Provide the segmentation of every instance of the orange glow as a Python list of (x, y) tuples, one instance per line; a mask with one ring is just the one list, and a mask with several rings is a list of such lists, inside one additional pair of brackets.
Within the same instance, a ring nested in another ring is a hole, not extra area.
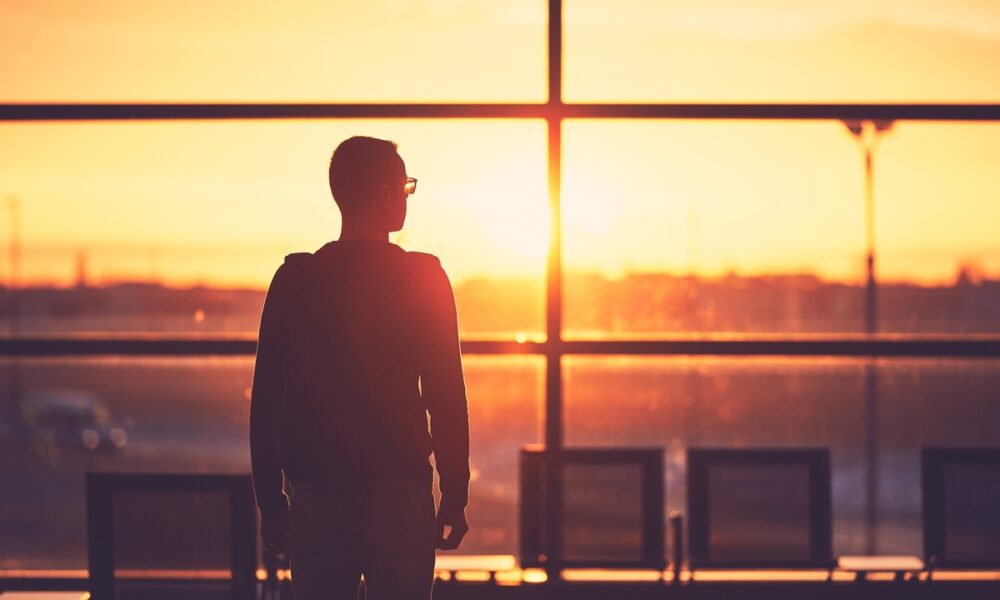
[(548, 578), (546, 572), (540, 569), (526, 569), (522, 571), (522, 580), (526, 583), (530, 583), (534, 584), (546, 582)]
[[(544, 122), (538, 121), (363, 121), (38, 123), (0, 124), (0, 200), (16, 197), (21, 208), (24, 283), (71, 284), (83, 269), (91, 283), (154, 279), (177, 285), (265, 286), (285, 253), (314, 250), (339, 234), (339, 216), (326, 188), (325, 164), (338, 141), (360, 132), (395, 140), (421, 188), (411, 201), (407, 227), (393, 239), (407, 248), (438, 253), (452, 277), (544, 277), (549, 228)], [(230, 1), (184, 10), (165, 0), (139, 3), (105, 0), (93, 2), (12, 3), (0, 24), (0, 102), (63, 101), (351, 101), (544, 102), (546, 3), (530, 0), (496, 3), (304, 2), (293, 11), (280, 2), (247, 7)], [(862, 167), (858, 149), (840, 122), (697, 122), (620, 120), (563, 123), (563, 257), (567, 269), (617, 275), (639, 271), (689, 272), (710, 275), (809, 272), (859, 283), (863, 273)], [(727, 1), (565, 1), (565, 96), (567, 101), (997, 102), (1000, 92), (1000, 7), (973, 0), (937, 5), (899, 1), (823, 4), (768, 0), (747, 6)], [(879, 278), (930, 283), (952, 282), (961, 263), (1000, 277), (1000, 245), (993, 226), (998, 219), (1000, 124), (958, 123), (897, 123), (876, 156), (876, 222)], [(7, 211), (1, 213), (0, 243), (7, 243)], [(0, 260), (0, 278), (9, 279), (7, 260)]]
[[(547, 200), (543, 192), (545, 183), (544, 174), (541, 170), (530, 165), (514, 165), (509, 170), (505, 169), (497, 174), (496, 179), (488, 182), (474, 192), (477, 211), (473, 218), (483, 224), (485, 246), (506, 256), (516, 271), (529, 272), (544, 262), (549, 243), (550, 214)], [(511, 193), (513, 190), (531, 190), (535, 193)]]

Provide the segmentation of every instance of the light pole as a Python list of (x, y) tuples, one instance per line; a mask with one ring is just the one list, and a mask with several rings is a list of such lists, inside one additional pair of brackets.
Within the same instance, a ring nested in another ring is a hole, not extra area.
[(874, 155), (881, 137), (892, 128), (893, 121), (850, 121), (845, 123), (849, 131), (857, 141), (863, 153), (865, 174), (865, 211), (866, 233), (866, 270), (867, 276), (865, 298), (865, 332), (870, 335), (878, 332), (877, 310), (877, 285), (875, 267), (875, 224), (874, 201)]
[(17, 292), (19, 286), (20, 272), (20, 205), (17, 196), (12, 194), (8, 199), (8, 207), (10, 215), (8, 289), (10, 304), (10, 332), (12, 336), (19, 334), (19, 312)]
[[(874, 157), (881, 135), (889, 131), (893, 125), (892, 121), (855, 121), (845, 123), (849, 131), (858, 143), (863, 152), (865, 175), (866, 252), (865, 333), (870, 336), (878, 333), (877, 308), (877, 284), (875, 268), (874, 161)], [(879, 479), (878, 410), (878, 381), (875, 357), (871, 357), (865, 365), (864, 380), (865, 414), (865, 490), (866, 554), (875, 554), (877, 550)]]
[[(19, 285), (20, 251), (20, 205), (17, 196), (12, 194), (8, 198), (7, 206), (9, 211), (10, 221), (8, 286), (9, 332), (11, 337), (15, 337), (20, 333), (19, 310), (17, 289)], [(8, 360), (8, 381), (6, 414), (0, 417), (5, 417), (9, 426), (16, 428), (19, 422), (20, 404), (20, 387), (19, 372), (16, 358), (12, 356)]]

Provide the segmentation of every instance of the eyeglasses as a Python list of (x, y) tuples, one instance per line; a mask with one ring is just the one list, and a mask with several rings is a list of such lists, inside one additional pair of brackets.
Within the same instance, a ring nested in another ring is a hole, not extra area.
[(414, 194), (416, 189), (417, 183), (417, 178), (408, 177), (405, 182), (404, 187), (404, 192), (408, 195)]

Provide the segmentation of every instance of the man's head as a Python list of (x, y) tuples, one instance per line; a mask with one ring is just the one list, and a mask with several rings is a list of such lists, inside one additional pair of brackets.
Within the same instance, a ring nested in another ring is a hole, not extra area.
[(387, 232), (399, 231), (405, 222), (407, 193), (404, 188), (407, 178), (404, 162), (397, 152), (397, 145), (393, 142), (370, 137), (356, 136), (343, 141), (336, 149), (331, 159), (329, 170), (329, 180), (330, 188), (345, 223), (349, 221)]

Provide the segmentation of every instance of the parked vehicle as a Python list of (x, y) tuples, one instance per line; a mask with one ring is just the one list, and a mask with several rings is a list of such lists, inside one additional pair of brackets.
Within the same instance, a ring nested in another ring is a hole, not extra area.
[(75, 448), (86, 451), (121, 451), (126, 444), (128, 437), (126, 431), (111, 422), (109, 410), (96, 394), (87, 390), (52, 387), (32, 389), (26, 392), (21, 403), (21, 416), (23, 429), (31, 439), (54, 444), (67, 450)]

